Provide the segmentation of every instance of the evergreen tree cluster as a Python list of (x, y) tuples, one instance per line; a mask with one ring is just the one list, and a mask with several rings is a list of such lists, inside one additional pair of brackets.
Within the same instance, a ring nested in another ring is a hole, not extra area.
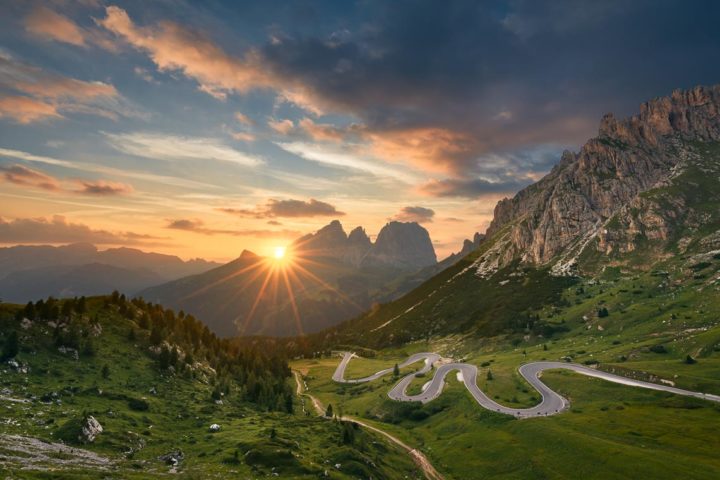
[[(20, 348), (18, 337), (19, 323), (25, 319), (47, 322), (53, 329), (55, 346), (76, 349), (79, 355), (87, 357), (102, 356), (102, 330), (99, 319), (111, 320), (121, 316), (132, 323), (125, 339), (145, 351), (154, 350), (157, 368), (165, 374), (181, 374), (191, 377), (195, 374), (197, 362), (205, 363), (217, 373), (211, 377), (213, 387), (212, 400), (220, 400), (232, 395), (238, 400), (252, 402), (266, 410), (292, 412), (294, 395), (289, 380), (291, 372), (286, 359), (279, 349), (267, 349), (263, 343), (239, 342), (219, 338), (192, 315), (174, 311), (138, 298), (130, 299), (116, 291), (103, 299), (93, 300), (93, 308), (88, 308), (88, 302), (84, 297), (59, 300), (52, 298), (29, 303), (15, 312), (16, 328), (6, 333), (0, 351), (0, 357), (11, 358), (17, 354)], [(110, 374), (109, 369), (103, 376)]]

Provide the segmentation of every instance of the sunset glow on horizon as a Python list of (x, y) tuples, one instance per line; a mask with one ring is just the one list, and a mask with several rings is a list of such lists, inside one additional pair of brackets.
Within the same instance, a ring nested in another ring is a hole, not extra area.
[[(462, 1), (457, 10), (420, 4), (409, 19), (402, 4), (321, 2), (305, 5), (279, 3), (275, 8), (257, 8), (254, 2), (177, 3), (179, 4), (74, 2), (63, 3), (5, 2), (0, 8), (0, 245), (92, 243), (102, 249), (123, 246), (193, 258), (227, 261), (246, 249), (262, 254), (271, 245), (286, 244), (339, 218), (347, 232), (362, 225), (372, 239), (389, 220), (419, 223), (429, 231), (439, 258), (461, 249), (463, 240), (487, 229), (497, 202), (540, 178), (557, 163), (564, 148), (575, 149), (597, 132), (597, 119), (610, 110), (619, 115), (636, 110), (640, 101), (684, 84), (646, 68), (623, 73), (634, 78), (619, 95), (598, 75), (556, 65), (556, 42), (583, 44), (587, 34), (572, 15), (554, 12), (551, 20), (524, 4), (499, 2), (493, 9)], [(592, 46), (594, 51), (569, 55), (569, 65), (593, 58), (593, 72), (606, 72), (626, 54), (614, 44)], [(715, 77), (711, 73), (684, 66), (677, 74), (697, 84)], [(619, 13), (607, 6), (592, 20), (612, 28), (611, 14), (635, 15), (631, 9)], [(642, 30), (642, 44), (662, 46), (666, 37)], [(459, 17), (482, 28), (447, 30)], [(508, 56), (526, 59), (505, 67)], [(565, 80), (554, 81), (558, 69)]]

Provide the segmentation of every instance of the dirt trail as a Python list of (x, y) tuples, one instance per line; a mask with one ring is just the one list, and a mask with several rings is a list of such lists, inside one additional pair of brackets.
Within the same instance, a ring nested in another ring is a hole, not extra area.
[[(343, 415), (340, 420), (352, 421), (366, 428), (382, 435), (390, 441), (404, 450), (408, 453), (416, 464), (423, 472), (427, 479), (432, 480), (444, 480), (444, 478), (432, 465), (424, 454), (418, 450), (411, 447), (398, 438), (383, 430), (351, 416)], [(316, 411), (319, 415), (324, 417), (325, 409), (320, 401), (315, 397), (304, 390), (303, 383), (299, 372), (293, 371), (297, 387), (296, 391), (299, 396), (304, 396), (310, 399)]]

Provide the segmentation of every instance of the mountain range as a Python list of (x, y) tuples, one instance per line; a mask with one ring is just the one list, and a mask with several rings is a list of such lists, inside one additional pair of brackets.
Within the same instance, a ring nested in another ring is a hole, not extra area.
[(147, 300), (183, 310), (204, 319), (211, 329), (221, 336), (248, 335), (265, 335), (288, 336), (314, 332), (361, 314), (374, 304), (391, 301), (415, 287), (437, 272), (438, 262), (428, 231), (416, 223), (389, 222), (381, 229), (374, 244), (361, 226), (347, 234), (339, 221), (335, 220), (316, 232), (299, 238), (288, 247), (293, 265), (286, 272), (275, 268), (272, 260), (246, 251), (236, 260), (201, 274), (180, 279), (139, 292)]
[[(677, 285), (696, 282), (698, 291), (717, 288), (720, 246), (720, 85), (673, 92), (671, 96), (654, 99), (641, 105), (639, 114), (620, 120), (609, 114), (602, 119), (597, 136), (589, 140), (577, 153), (565, 151), (559, 162), (546, 177), (497, 204), (493, 220), (477, 249), (397, 301), (339, 326), (331, 334), (346, 337), (344, 341), (375, 345), (394, 344), (439, 334), (470, 332), (487, 335), (527, 330), (533, 324), (537, 330), (560, 328), (550, 318), (538, 321), (538, 311), (559, 301), (567, 287), (582, 278), (617, 282), (635, 275), (645, 276), (678, 274)], [(622, 292), (637, 291), (630, 283)]]
[(21, 303), (49, 296), (56, 298), (105, 294), (117, 290), (132, 295), (140, 290), (172, 279), (194, 274), (216, 267), (218, 263), (197, 259), (185, 261), (176, 256), (141, 251), (133, 248), (113, 248), (101, 251), (91, 244), (77, 243), (63, 246), (17, 246), (0, 248), (0, 296), (3, 300)]

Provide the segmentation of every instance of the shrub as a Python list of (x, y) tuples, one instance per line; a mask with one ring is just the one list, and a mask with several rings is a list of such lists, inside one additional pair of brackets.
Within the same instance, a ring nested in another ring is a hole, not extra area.
[(660, 354), (664, 354), (668, 352), (665, 346), (661, 344), (657, 345), (654, 345), (649, 348), (651, 352)]
[(149, 404), (146, 400), (140, 399), (135, 399), (133, 398), (128, 401), (128, 405), (131, 410), (138, 411), (145, 411), (149, 410)]

